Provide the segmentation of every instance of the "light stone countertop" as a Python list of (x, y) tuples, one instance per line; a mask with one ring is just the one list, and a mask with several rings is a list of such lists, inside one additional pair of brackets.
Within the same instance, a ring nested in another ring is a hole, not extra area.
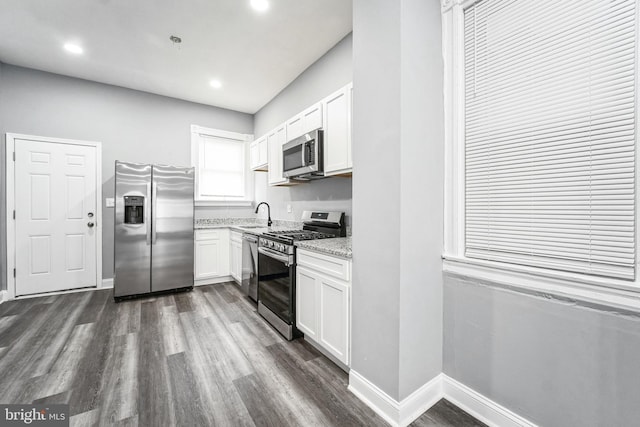
[(294, 244), (301, 249), (309, 250), (329, 255), (336, 256), (348, 259), (352, 259), (352, 246), (351, 237), (342, 237), (338, 238), (334, 238), (299, 241)]
[[(297, 230), (301, 229), (303, 224), (300, 222), (281, 220), (274, 220), (272, 227), (267, 227), (266, 220), (255, 218), (208, 218), (195, 220), (194, 229), (199, 230), (229, 228), (234, 231), (242, 232), (257, 235), (270, 231), (282, 231)], [(294, 244), (299, 248), (314, 251), (328, 255), (336, 256), (348, 259), (352, 259), (351, 237), (342, 237), (340, 238), (335, 238), (299, 241)], [(242, 228), (244, 227), (253, 227), (251, 228)]]
[(257, 235), (270, 231), (285, 231), (301, 229), (303, 224), (294, 221), (278, 220), (274, 220), (271, 227), (267, 227), (267, 223), (265, 219), (242, 218), (210, 218), (206, 219), (195, 219), (194, 228), (196, 230), (216, 229), (223, 228), (229, 228), (234, 231), (242, 232)]

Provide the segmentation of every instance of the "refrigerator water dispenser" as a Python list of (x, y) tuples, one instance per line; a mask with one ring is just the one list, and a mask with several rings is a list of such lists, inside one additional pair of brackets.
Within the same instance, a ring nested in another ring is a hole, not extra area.
[(144, 196), (124, 196), (124, 224), (139, 224), (144, 223)]

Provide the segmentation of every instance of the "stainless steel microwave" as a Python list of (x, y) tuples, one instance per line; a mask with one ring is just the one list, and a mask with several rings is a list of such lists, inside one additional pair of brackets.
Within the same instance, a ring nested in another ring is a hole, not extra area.
[(323, 130), (315, 130), (292, 140), (283, 145), (283, 177), (302, 179), (324, 178), (323, 161)]

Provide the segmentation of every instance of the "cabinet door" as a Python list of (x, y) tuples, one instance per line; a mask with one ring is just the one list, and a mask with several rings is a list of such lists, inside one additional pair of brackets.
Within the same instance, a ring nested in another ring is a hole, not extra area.
[(324, 166), (325, 174), (329, 175), (337, 173), (344, 173), (351, 169), (351, 136), (350, 115), (351, 107), (349, 98), (352, 89), (348, 86), (326, 98), (323, 102), (325, 122), (324, 129)]
[(323, 112), (322, 103), (318, 103), (306, 109), (302, 114), (302, 125), (301, 134), (303, 134), (323, 127)]
[(228, 276), (230, 274), (229, 255), (230, 250), (229, 245), (229, 229), (216, 229), (214, 230), (196, 230), (195, 237), (194, 248), (195, 252), (194, 257), (195, 258), (194, 275), (196, 280)]
[(317, 274), (303, 267), (297, 267), (296, 272), (296, 326), (307, 336), (312, 339), (317, 340), (318, 318), (318, 307), (319, 282)]
[(268, 157), (267, 154), (267, 141), (266, 136), (255, 141), (250, 144), (250, 166), (252, 170), (259, 170), (263, 171), (266, 170)]
[(289, 179), (283, 176), (282, 151), (282, 146), (286, 143), (287, 137), (287, 133), (284, 125), (269, 133), (267, 138), (269, 149), (269, 165), (268, 169), (269, 185), (289, 184)]
[(319, 339), (319, 343), (345, 365), (349, 366), (349, 332), (350, 328), (349, 319), (349, 299), (350, 288), (348, 284), (321, 276), (319, 277), (319, 308), (320, 312)]
[(303, 130), (303, 125), (302, 114), (298, 114), (298, 115), (290, 119), (286, 123), (286, 134), (289, 141), (300, 136), (304, 133)]
[(253, 141), (250, 145), (250, 166), (252, 170), (257, 168), (259, 165), (259, 145), (258, 141)]
[(221, 275), (219, 259), (221, 258), (220, 249), (220, 244), (219, 240), (196, 240), (195, 245), (195, 279), (200, 279), (219, 276)]
[(230, 263), (230, 272), (231, 276), (235, 279), (235, 281), (239, 283), (241, 279), (240, 279), (241, 247), (237, 242), (231, 240)]
[(268, 162), (268, 146), (266, 138), (263, 138), (259, 140), (258, 147), (258, 153), (259, 165), (262, 166), (266, 166)]

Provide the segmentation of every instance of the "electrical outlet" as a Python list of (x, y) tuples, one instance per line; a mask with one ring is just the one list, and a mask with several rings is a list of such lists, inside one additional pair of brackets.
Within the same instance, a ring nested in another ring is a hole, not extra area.
[(105, 207), (109, 208), (113, 208), (115, 205), (115, 199), (113, 198), (105, 198)]
[(286, 209), (287, 209), (287, 213), (292, 213), (292, 206), (289, 204), (287, 204)]

